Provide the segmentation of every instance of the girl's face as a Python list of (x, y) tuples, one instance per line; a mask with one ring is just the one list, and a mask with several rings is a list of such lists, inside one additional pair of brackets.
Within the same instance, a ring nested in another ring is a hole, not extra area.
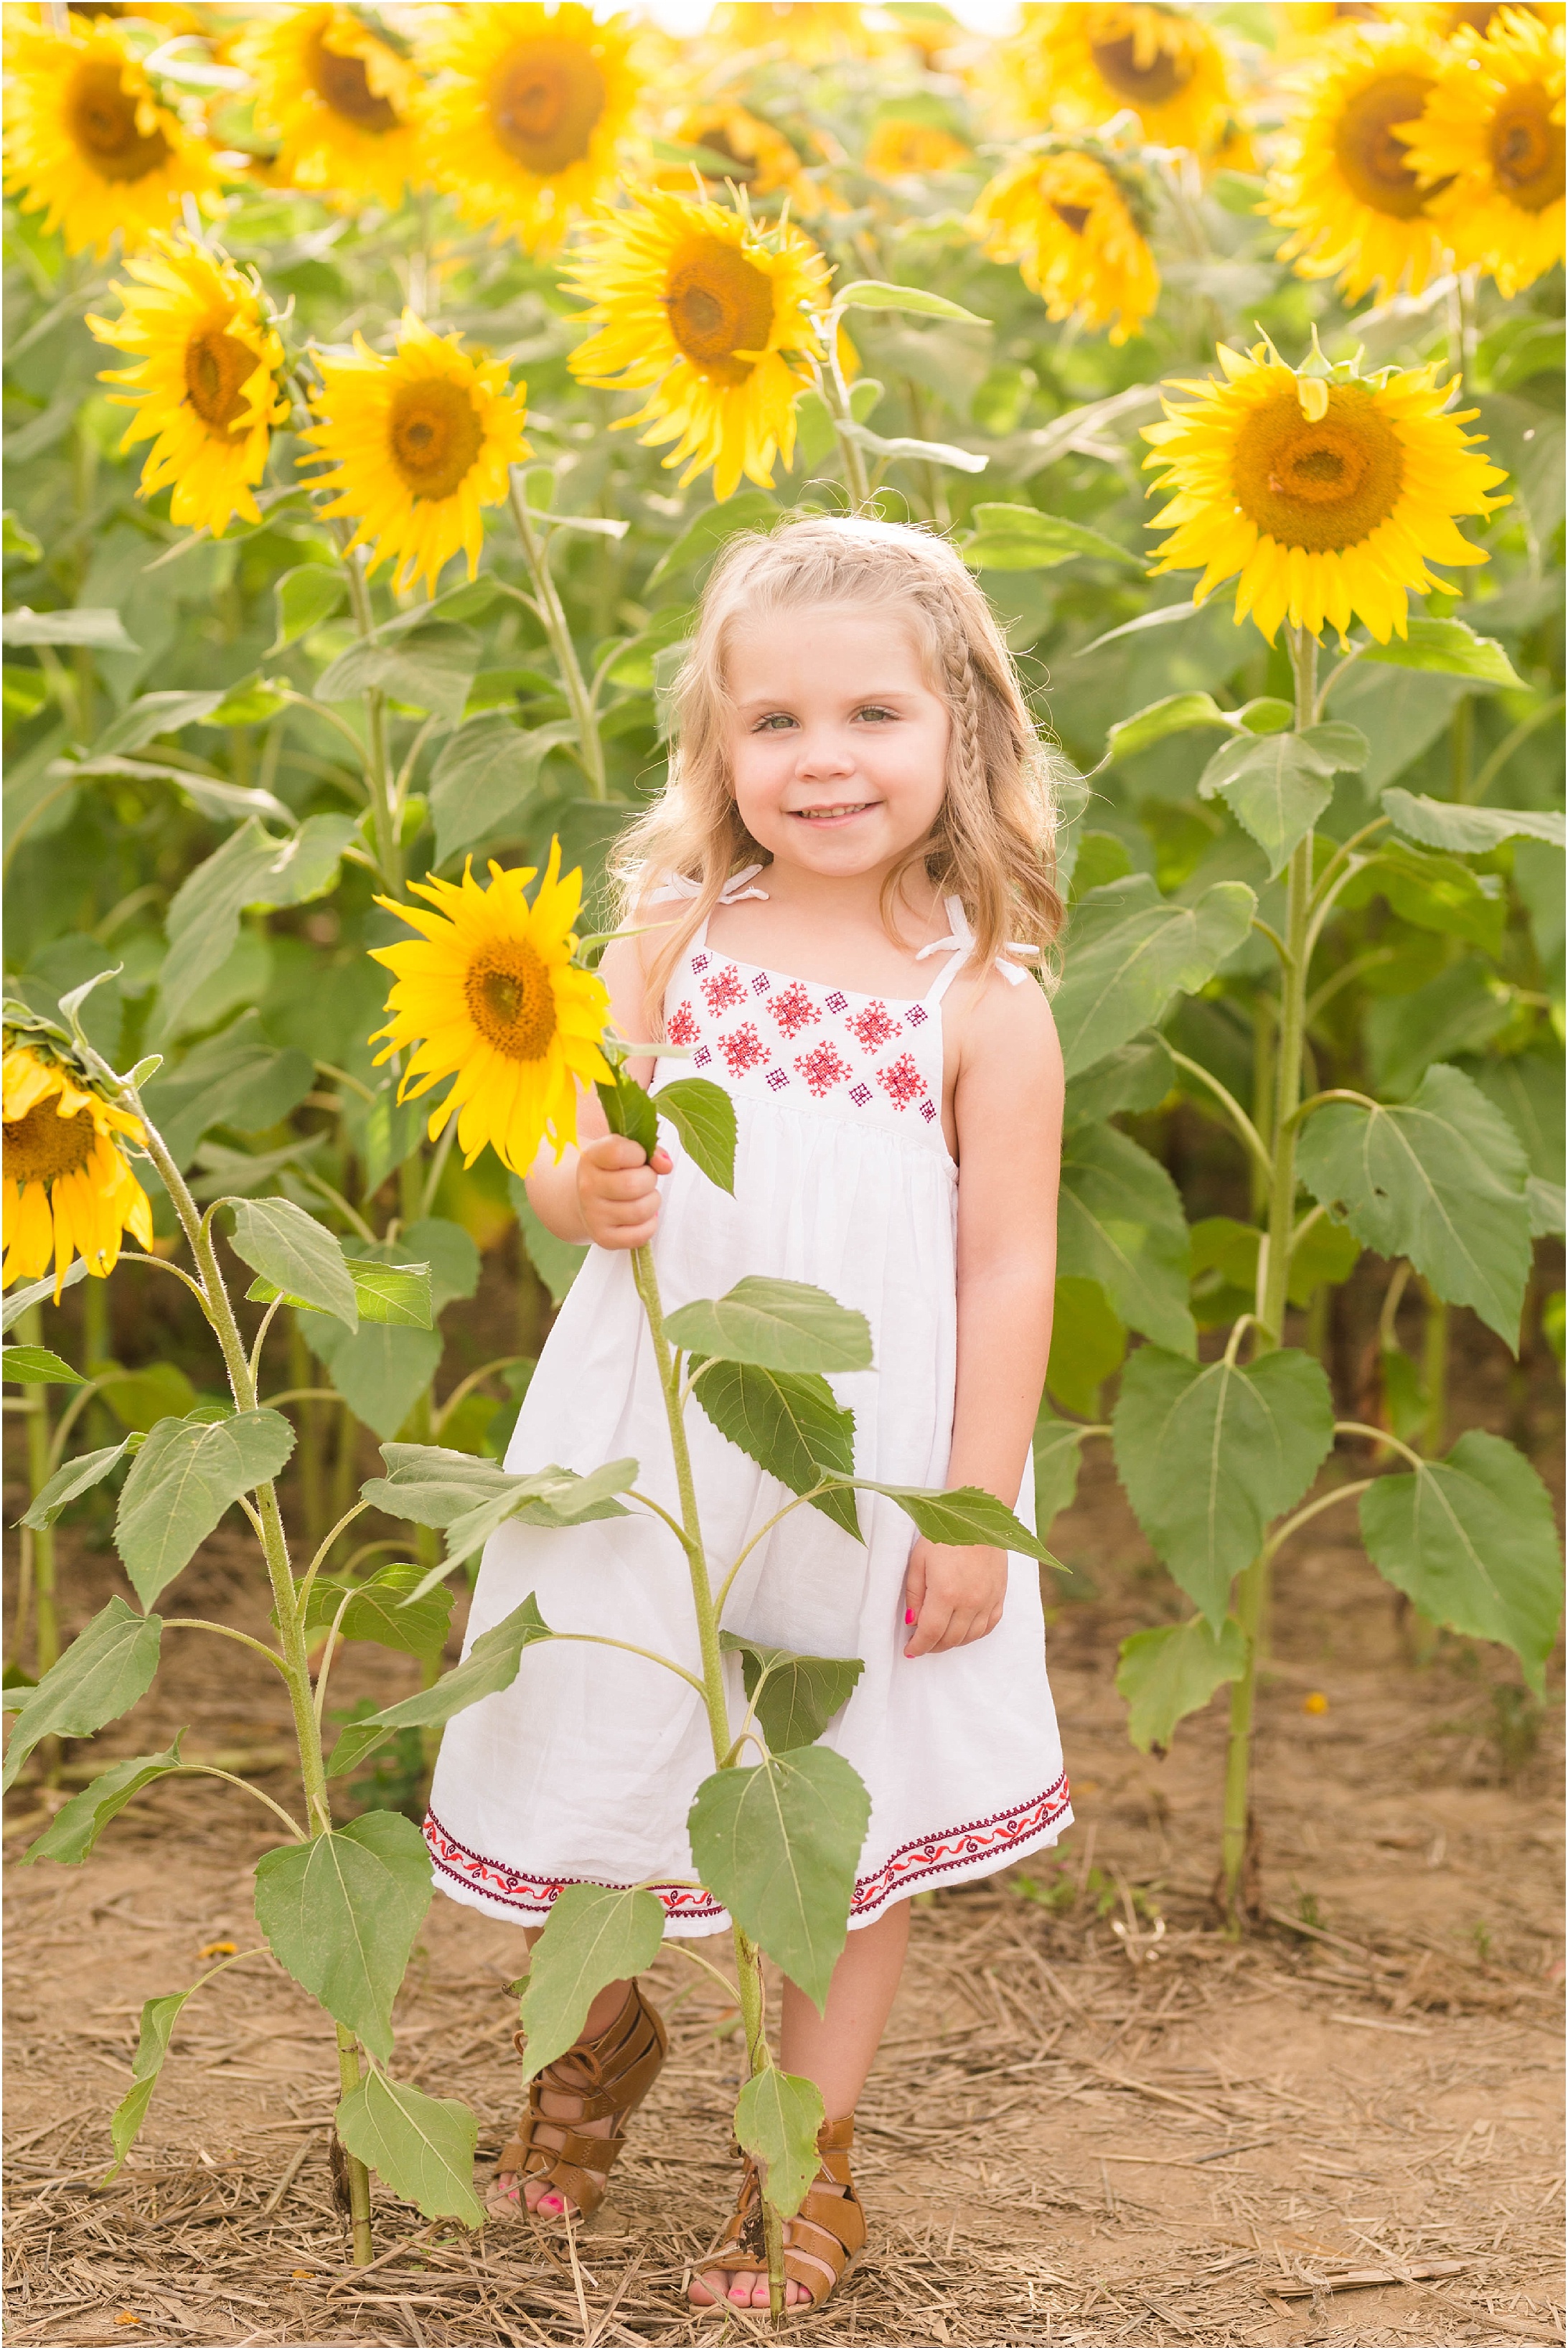
[(913, 633), (890, 614), (842, 604), (785, 612), (763, 620), (736, 622), (729, 639), (725, 669), (732, 710), (729, 749), (737, 808), (753, 838), (778, 860), (826, 877), (846, 879), (887, 868), (929, 835), (943, 803), (950, 729), (948, 704), (928, 683)]

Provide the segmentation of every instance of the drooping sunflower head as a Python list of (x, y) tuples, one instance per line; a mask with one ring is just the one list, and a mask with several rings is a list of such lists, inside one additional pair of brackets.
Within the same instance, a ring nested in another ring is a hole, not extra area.
[(1274, 224), (1292, 232), (1279, 254), (1306, 277), (1335, 276), (1345, 299), (1355, 300), (1375, 286), (1392, 292), (1405, 280), (1417, 293), (1441, 265), (1445, 242), (1431, 215), (1431, 190), (1413, 169), (1404, 134), (1418, 120), (1436, 86), (1441, 56), (1435, 46), (1397, 25), (1352, 27), (1326, 46), (1318, 60), (1293, 77), (1295, 103), (1284, 127), (1279, 157), (1269, 182), (1267, 213)]
[(125, 1155), (123, 1144), (144, 1141), (139, 1119), (108, 1102), (41, 1039), (6, 1030), (4, 1040), (3, 1081), (4, 1158), (0, 1170), (5, 1253), (0, 1285), (44, 1276), (54, 1260), (57, 1303), (74, 1258), (79, 1253), (93, 1275), (105, 1275), (113, 1269), (127, 1229), (147, 1249), (152, 1243), (151, 1207)]
[(406, 310), (391, 358), (377, 354), (357, 334), (353, 350), (316, 352), (321, 388), (312, 401), (319, 421), (301, 437), (316, 445), (314, 461), (337, 469), (317, 479), (317, 488), (334, 494), (324, 514), (354, 517), (357, 525), (349, 545), (373, 546), (370, 568), (395, 559), (399, 588), (421, 577), (432, 595), (442, 566), (461, 549), (473, 577), (483, 542), (482, 509), (506, 498), (508, 467), (530, 453), (524, 436), (525, 386), (508, 384), (505, 362), (470, 357), (460, 348), (462, 334), (441, 337)]
[[(739, 104), (719, 101), (681, 111), (670, 120), (667, 136), (680, 146), (705, 150), (716, 159), (713, 168), (702, 166), (704, 192), (717, 200), (725, 181), (733, 181), (753, 197), (787, 193), (795, 212), (814, 210), (818, 192), (805, 177), (800, 156), (787, 138), (766, 120)], [(692, 192), (692, 165), (688, 163), (660, 165), (654, 184), (677, 193)], [(717, 160), (722, 158), (729, 168), (718, 175)]]
[(888, 47), (888, 38), (868, 24), (860, 5), (841, 4), (841, 0), (720, 0), (709, 22), (708, 36), (723, 49), (750, 55), (769, 47), (781, 47), (790, 58), (803, 65), (819, 65), (842, 57), (872, 56)]
[(608, 993), (599, 977), (576, 965), (574, 928), (581, 900), (581, 871), (559, 874), (560, 843), (553, 839), (545, 874), (531, 904), (524, 893), (537, 868), (504, 869), (492, 861), (488, 889), (474, 880), (469, 861), (460, 885), (435, 879), (410, 886), (434, 910), (378, 899), (420, 934), (418, 939), (372, 951), (396, 976), (387, 1003), (391, 1018), (371, 1041), (384, 1043), (379, 1064), (407, 1049), (398, 1097), (419, 1097), (450, 1076), (454, 1083), (428, 1122), (432, 1140), (456, 1114), (458, 1143), (470, 1165), (488, 1143), (512, 1171), (524, 1176), (547, 1139), (557, 1159), (576, 1138), (576, 1083), (608, 1082), (611, 1073), (598, 1046), (608, 1014)]
[(129, 283), (113, 286), (122, 308), (114, 320), (90, 316), (86, 322), (99, 340), (140, 359), (130, 369), (104, 371), (102, 380), (130, 388), (110, 397), (137, 411), (120, 447), (152, 439), (137, 494), (146, 498), (172, 484), (171, 519), (182, 527), (206, 527), (218, 538), (234, 515), (259, 523), (253, 486), (263, 478), (273, 429), (289, 411), (278, 381), (285, 365), (281, 340), (254, 286), (226, 257), (210, 252), (182, 233), (154, 235), (151, 250), (127, 262)]
[(1108, 328), (1110, 340), (1118, 346), (1137, 332), (1158, 299), (1160, 282), (1127, 176), (1092, 154), (1064, 146), (1058, 152), (1024, 154), (1002, 171), (981, 193), (971, 224), (992, 258), (1017, 263), (1025, 284), (1044, 299), (1049, 318), (1058, 322), (1075, 317), (1089, 328)]
[(1155, 452), (1145, 462), (1171, 500), (1149, 527), (1171, 532), (1154, 572), (1201, 568), (1195, 602), (1237, 574), (1236, 619), (1251, 615), (1271, 642), (1282, 619), (1320, 638), (1325, 623), (1343, 634), (1358, 616), (1380, 644), (1407, 632), (1407, 597), (1447, 588), (1428, 565), (1477, 565), (1490, 558), (1459, 534), (1455, 516), (1487, 515), (1510, 501), (1489, 494), (1506, 476), (1475, 451), (1481, 437), (1460, 429), (1477, 411), (1443, 411), (1452, 385), (1439, 383), (1436, 366), (1357, 377), (1346, 367), (1324, 374), (1290, 369), (1264, 345), (1245, 355), (1219, 347), (1222, 375), (1178, 386), (1198, 396), (1189, 403), (1164, 401), (1167, 421), (1143, 429)]
[(743, 212), (651, 190), (639, 202), (601, 214), (588, 226), (563, 283), (593, 304), (587, 321), (597, 329), (571, 356), (572, 371), (585, 382), (619, 388), (652, 387), (648, 400), (625, 425), (646, 424), (645, 445), (677, 442), (665, 465), (686, 464), (682, 486), (711, 464), (715, 499), (728, 498), (742, 475), (771, 488), (775, 456), (793, 461), (795, 400), (811, 380), (808, 355), (821, 347), (815, 313), (826, 307), (829, 273), (815, 244), (790, 224), (764, 232)]
[(1563, 0), (1408, 0), (1405, 6), (1390, 5), (1378, 12), (1390, 16), (1403, 16), (1439, 39), (1449, 39), (1467, 30), (1483, 37), (1490, 34), (1502, 14), (1528, 15), (1549, 27), (1562, 27), (1564, 22)]
[(921, 177), (932, 173), (961, 170), (971, 161), (972, 151), (942, 124), (890, 110), (877, 118), (867, 142), (865, 160), (867, 172), (879, 178)]
[(1479, 266), (1493, 276), (1501, 293), (1511, 299), (1564, 257), (1564, 33), (1524, 10), (1497, 11), (1485, 36), (1463, 27), (1444, 57), (1420, 120), (1405, 132), (1407, 163), (1429, 192), (1429, 212), (1460, 266)]
[(68, 251), (108, 251), (118, 231), (128, 249), (141, 245), (152, 232), (174, 225), (186, 195), (203, 197), (215, 187), (211, 151), (171, 109), (158, 99), (128, 39), (111, 22), (93, 20), (79, 36), (62, 37), (35, 23), (21, 21), (8, 33), (5, 187), (19, 196), (23, 211), (44, 211), (46, 230), (61, 229)]
[(470, 221), (538, 251), (555, 247), (573, 214), (587, 210), (613, 186), (642, 84), (633, 60), (633, 36), (623, 19), (598, 20), (576, 0), (548, 5), (531, 0), (480, 0), (480, 4), (436, 12), (443, 21), (421, 47), (421, 60), (437, 78), (423, 106), (426, 161), (431, 175)]
[(1053, 5), (1027, 6), (1018, 33), (998, 51), (999, 88), (1023, 120), (1037, 126), (1052, 120), (1093, 130), (1128, 108), (1136, 113), (1147, 140), (1206, 153), (1223, 134), (1232, 108), (1225, 57), (1210, 27), (1184, 9), (1119, 0), (1053, 0)]
[(348, 208), (369, 198), (393, 210), (420, 176), (415, 118), (422, 78), (410, 59), (352, 8), (337, 4), (267, 10), (248, 26), (234, 47), (235, 62), (254, 78), (256, 129), (281, 142), (274, 172), (278, 182), (317, 192)]

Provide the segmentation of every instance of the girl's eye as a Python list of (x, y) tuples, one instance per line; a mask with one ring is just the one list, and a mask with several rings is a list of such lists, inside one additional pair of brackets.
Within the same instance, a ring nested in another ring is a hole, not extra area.
[(787, 713), (774, 712), (768, 715), (759, 722), (754, 732), (772, 732), (792, 727), (795, 722)]
[(883, 706), (868, 704), (857, 712), (857, 718), (881, 722), (889, 722), (893, 719), (894, 713)]

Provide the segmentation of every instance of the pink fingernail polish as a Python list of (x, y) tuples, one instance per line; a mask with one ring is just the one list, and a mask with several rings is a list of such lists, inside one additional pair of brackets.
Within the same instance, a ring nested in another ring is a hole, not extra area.
[(906, 1608), (904, 1620), (907, 1626), (912, 1626), (916, 1621), (915, 1611)]

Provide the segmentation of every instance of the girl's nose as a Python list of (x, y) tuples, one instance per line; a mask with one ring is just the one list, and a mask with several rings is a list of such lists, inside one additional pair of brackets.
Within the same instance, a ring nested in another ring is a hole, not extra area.
[(807, 732), (804, 736), (797, 754), (796, 770), (800, 777), (812, 779), (847, 775), (855, 771), (856, 760), (852, 750), (832, 730), (819, 733)]

